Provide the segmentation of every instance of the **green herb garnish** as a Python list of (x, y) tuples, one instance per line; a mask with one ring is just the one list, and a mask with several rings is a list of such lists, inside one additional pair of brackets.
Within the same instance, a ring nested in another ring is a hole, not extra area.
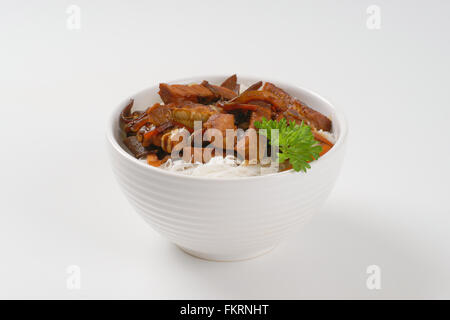
[[(293, 120), (288, 124), (285, 118), (279, 121), (269, 120), (263, 118), (261, 122), (257, 121), (254, 124), (257, 129), (266, 129), (266, 132), (259, 132), (266, 136), (270, 144), (278, 145), (279, 151), (277, 155), (280, 163), (289, 160), (290, 163), (295, 171), (305, 171), (311, 167), (308, 162), (319, 158), (319, 155), (322, 150), (322, 146), (315, 139), (310, 127), (302, 122), (299, 126)], [(278, 129), (278, 141), (272, 138), (272, 129)]]

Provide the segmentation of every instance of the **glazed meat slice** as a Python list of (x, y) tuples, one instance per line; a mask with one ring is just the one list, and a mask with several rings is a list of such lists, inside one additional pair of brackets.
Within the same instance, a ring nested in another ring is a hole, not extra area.
[(204, 125), (205, 129), (209, 129), (212, 128), (217, 129), (224, 133), (228, 129), (235, 129), (234, 122), (234, 115), (232, 114), (222, 114), (218, 113), (211, 116)]
[[(235, 147), (234, 146), (234, 134), (230, 136), (229, 134), (227, 137), (227, 130), (233, 130), (234, 132), (235, 126), (235, 120), (233, 114), (224, 114), (219, 113), (212, 115), (204, 125), (204, 128), (207, 130), (204, 137), (206, 141), (212, 141), (215, 148), (226, 149), (227, 145), (231, 148)], [(214, 136), (214, 132), (208, 131), (208, 129), (215, 129), (219, 130), (222, 135), (221, 144)], [(226, 143), (228, 138), (228, 144)]]
[(294, 121), (296, 123), (300, 125), (302, 122), (307, 123), (309, 123), (309, 120), (298, 112), (295, 108), (290, 108), (284, 112), (280, 113), (276, 118), (277, 121), (279, 121), (283, 119), (283, 118), (290, 122)]
[(148, 114), (144, 112), (136, 117), (132, 120), (125, 124), (124, 123), (123, 129), (127, 135), (135, 135), (140, 129), (142, 127), (149, 121), (148, 116)]
[(208, 104), (217, 101), (221, 97), (227, 100), (235, 97), (237, 95), (231, 90), (223, 87), (207, 84), (207, 86), (201, 84), (179, 85), (180, 84), (169, 85), (162, 82), (159, 87), (160, 89), (159, 94), (164, 103), (181, 103), (185, 101), (190, 101), (195, 103)]
[(181, 150), (188, 142), (190, 134), (188, 130), (184, 128), (175, 128), (169, 130), (162, 135), (160, 143), (161, 143), (161, 147), (165, 152), (170, 153), (175, 150)]
[(237, 78), (236, 73), (225, 80), (220, 86), (228, 89), (233, 91), (236, 95), (238, 95), (240, 90), (240, 86), (237, 82)]
[[(149, 147), (147, 146), (154, 145), (160, 147), (161, 147), (161, 138), (164, 133), (171, 128), (174, 127), (174, 123), (171, 121), (169, 121), (157, 127), (153, 126), (147, 130), (148, 129), (145, 129), (142, 135), (142, 145), (145, 147)], [(141, 139), (140, 138), (138, 134), (138, 139)]]
[(260, 101), (265, 103), (271, 106), (272, 110), (279, 112), (279, 111), (283, 111), (287, 109), (289, 105), (289, 101), (286, 100), (279, 97), (273, 93), (267, 90), (246, 90), (239, 96), (232, 100), (233, 103), (248, 104), (255, 101)]
[(280, 88), (269, 82), (266, 82), (263, 87), (263, 91), (264, 90), (268, 91), (274, 94), (278, 97), (286, 101), (290, 101), (289, 102), (293, 99), (292, 98), (290, 95)]
[(202, 81), (201, 85), (210, 90), (214, 95), (214, 101), (219, 100), (230, 100), (237, 96), (237, 94), (233, 91), (227, 88), (210, 84), (208, 81)]
[(264, 136), (258, 134), (257, 130), (251, 128), (246, 130), (244, 135), (237, 141), (235, 148), (237, 155), (240, 160), (247, 160), (252, 162), (256, 162), (260, 160), (264, 157), (264, 153), (266, 152), (267, 143), (259, 144), (264, 141)]
[(259, 90), (259, 89), (262, 85), (262, 81), (259, 81), (249, 86), (243, 93), (249, 91)]
[(321, 113), (301, 103), (300, 101), (296, 100), (294, 103), (295, 107), (299, 113), (300, 113), (308, 119), (311, 125), (318, 129), (320, 129), (326, 131), (330, 131), (332, 126), (331, 120), (327, 117), (325, 116)]
[(214, 107), (200, 104), (186, 104), (172, 109), (172, 114), (173, 120), (193, 130), (195, 121), (199, 121), (206, 122), (209, 118), (209, 117), (218, 112)]
[[(127, 123), (131, 122), (135, 117), (131, 112), (132, 106), (133, 108), (134, 100), (132, 99), (130, 99), (130, 101), (125, 107), (122, 111), (120, 115), (119, 122), (122, 128), (126, 123)], [(135, 115), (139, 115), (137, 114), (135, 113)]]
[(197, 103), (203, 103), (212, 102), (215, 97), (213, 93), (207, 88), (199, 84), (183, 85), (176, 84), (172, 85), (161, 83), (159, 86), (160, 89), (159, 94), (164, 103), (179, 103), (185, 101), (191, 101)]
[(149, 115), (148, 116), (149, 122), (156, 126), (160, 126), (165, 123), (171, 120), (172, 120), (172, 110), (174, 106), (173, 104), (166, 105), (162, 105), (158, 103), (156, 103), (145, 112)]
[(141, 158), (145, 156), (149, 153), (142, 145), (138, 140), (136, 136), (128, 136), (130, 137), (126, 137), (123, 141), (126, 146), (133, 154), (137, 159)]
[[(264, 118), (268, 120), (271, 120), (272, 114), (270, 104), (265, 105), (261, 105), (266, 103), (262, 102), (261, 102), (258, 109), (251, 114), (250, 118), (250, 122), (249, 126), (250, 128), (254, 128), (254, 122), (257, 121), (262, 121), (263, 117)], [(256, 101), (254, 101), (253, 104), (260, 104)]]
[(289, 109), (295, 109), (299, 115), (296, 119), (304, 120), (308, 124), (317, 129), (321, 129), (325, 131), (331, 131), (331, 120), (327, 117), (319, 112), (312, 109), (307, 106), (300, 101), (292, 97), (287, 93), (273, 84), (268, 82), (266, 82), (263, 87), (263, 90), (268, 91), (272, 93), (284, 101), (289, 105)]
[(230, 100), (236, 97), (237, 95), (235, 92), (227, 88), (219, 86), (213, 85), (209, 85), (216, 90), (222, 99), (226, 100)]

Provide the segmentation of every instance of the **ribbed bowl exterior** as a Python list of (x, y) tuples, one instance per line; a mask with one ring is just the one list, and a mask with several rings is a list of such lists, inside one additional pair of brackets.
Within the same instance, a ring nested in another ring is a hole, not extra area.
[[(338, 143), (330, 152), (320, 159), (312, 163), (312, 168), (306, 173), (289, 172), (256, 177), (225, 179), (198, 178), (169, 173), (160, 169), (151, 167), (131, 157), (123, 148), (120, 141), (117, 119), (121, 108), (127, 102), (123, 102), (112, 116), (108, 138), (109, 151), (113, 169), (120, 186), (128, 200), (138, 213), (158, 232), (190, 254), (206, 259), (225, 261), (247, 259), (261, 254), (270, 250), (291, 231), (306, 221), (324, 202), (330, 193), (338, 175), (345, 152), (346, 125), (344, 120), (329, 104), (328, 114), (336, 121), (342, 121), (337, 126), (340, 135)], [(135, 96), (141, 96), (154, 93), (157, 88), (150, 88)], [(305, 89), (294, 92), (291, 88), (290, 93), (300, 98)], [(322, 104), (329, 103), (310, 92)], [(147, 105), (154, 101), (149, 99)]]

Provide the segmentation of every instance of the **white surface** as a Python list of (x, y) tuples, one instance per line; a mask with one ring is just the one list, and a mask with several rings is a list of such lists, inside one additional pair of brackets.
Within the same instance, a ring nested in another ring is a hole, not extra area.
[[(0, 170), (0, 298), (416, 298), (450, 298), (450, 192), (449, 104), (450, 44), (448, 40), (450, 3), (446, 1), (377, 1), (382, 15), (381, 30), (367, 30), (366, 9), (373, 1), (232, 2), (166, 2), (58, 1), (48, 2), (2, 1), (0, 13), (2, 123), (0, 131), (4, 138)], [(351, 127), (346, 160), (336, 187), (322, 211), (301, 231), (270, 253), (258, 259), (236, 263), (205, 262), (184, 254), (150, 229), (132, 209), (121, 193), (113, 177), (106, 153), (104, 133), (108, 112), (129, 94), (158, 82), (197, 74), (234, 72), (278, 78), (314, 90), (345, 110)], [(74, 2), (82, 9), (82, 30), (66, 30), (66, 7)], [(371, 291), (366, 288), (366, 267), (373, 264), (380, 265), (382, 272), (382, 289)], [(66, 267), (79, 264), (81, 271), (81, 290), (67, 290)]]
[[(269, 251), (311, 219), (326, 200), (336, 181), (341, 169), (348, 137), (347, 123), (340, 109), (336, 108), (321, 97), (310, 91), (270, 79), (262, 79), (273, 82), (288, 93), (329, 116), (333, 122), (333, 130), (339, 138), (331, 149), (326, 155), (311, 163), (308, 173), (300, 173), (289, 170), (282, 173), (254, 177), (224, 178), (185, 176), (155, 168), (140, 160), (136, 160), (123, 145), (121, 132), (118, 122), (121, 112), (129, 103), (129, 97), (113, 108), (107, 130), (107, 136), (113, 170), (121, 187), (129, 201), (140, 215), (157, 231), (185, 251), (194, 256), (213, 261), (238, 261), (253, 258)], [(133, 107), (143, 110), (142, 101), (151, 106), (159, 100), (157, 96), (158, 86), (155, 85), (131, 96), (136, 102)], [(205, 78), (212, 83), (220, 83), (228, 77), (224, 75), (206, 75), (188, 79), (183, 83), (201, 83)], [(261, 81), (257, 79), (243, 76), (240, 80), (247, 85)]]

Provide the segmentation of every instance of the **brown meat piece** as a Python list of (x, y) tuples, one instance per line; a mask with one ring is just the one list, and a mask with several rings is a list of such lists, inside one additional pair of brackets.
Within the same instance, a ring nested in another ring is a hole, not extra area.
[(212, 128), (217, 129), (224, 133), (225, 133), (226, 129), (235, 129), (234, 122), (234, 115), (232, 114), (219, 114), (219, 113), (211, 116), (203, 126), (207, 129)]
[(280, 88), (269, 82), (266, 82), (263, 87), (263, 91), (264, 90), (268, 91), (274, 94), (278, 97), (286, 101), (288, 101), (290, 102), (292, 98), (290, 95)]
[[(267, 106), (262, 106), (260, 105), (258, 109), (251, 114), (250, 118), (250, 122), (249, 126), (250, 128), (254, 128), (254, 122), (257, 121), (262, 121), (263, 117), (264, 118), (268, 120), (271, 120), (272, 114), (271, 108), (269, 104), (268, 108)], [(255, 104), (258, 102), (254, 101), (251, 103)]]
[(212, 85), (210, 84), (211, 87), (216, 90), (216, 91), (220, 96), (221, 98), (225, 100), (229, 100), (234, 98), (238, 95), (235, 92), (227, 88), (215, 85)]
[(325, 131), (330, 131), (332, 126), (331, 120), (327, 117), (319, 112), (310, 108), (297, 99), (290, 96), (290, 95), (280, 88), (271, 83), (267, 82), (264, 85), (263, 90), (271, 92), (279, 98), (285, 101), (289, 105), (289, 109), (295, 109), (300, 116), (295, 119), (299, 119), (305, 121), (309, 125), (316, 129), (321, 129)]
[(183, 85), (178, 84), (170, 85), (163, 83), (162, 82), (159, 86), (160, 89), (159, 94), (161, 98), (166, 104), (171, 103), (178, 103), (186, 100), (198, 103), (206, 103), (214, 101), (215, 95), (209, 89), (199, 84)]
[(171, 120), (172, 120), (172, 110), (173, 106), (172, 104), (166, 105), (162, 105), (158, 103), (156, 103), (146, 111), (148, 115), (149, 120), (153, 125), (158, 126), (159, 126)]
[(168, 131), (164, 133), (161, 137), (161, 147), (165, 152), (170, 153), (174, 150), (182, 150), (179, 148), (183, 148), (188, 142), (190, 134), (185, 128), (176, 128)]
[(238, 103), (247, 104), (251, 101), (262, 101), (266, 103), (271, 105), (271, 108), (275, 111), (285, 111), (288, 107), (288, 101), (281, 98), (269, 91), (265, 90), (260, 91), (258, 90), (250, 90), (252, 91), (245, 90), (241, 95), (234, 99), (233, 98), (233, 103)]
[(232, 91), (237, 95), (239, 94), (240, 85), (238, 84), (237, 83), (237, 78), (236, 73), (225, 80), (220, 86), (228, 89)]
[(300, 125), (302, 122), (307, 123), (309, 123), (308, 119), (302, 115), (294, 108), (291, 108), (281, 113), (277, 116), (276, 120), (279, 121), (284, 118), (285, 119), (289, 122), (295, 121), (294, 122)]
[(157, 127), (154, 127), (147, 131), (143, 134), (142, 145), (145, 147), (152, 145), (159, 146), (160, 148), (161, 144), (161, 138), (162, 136), (166, 131), (174, 126), (174, 123), (171, 121), (169, 121)]
[[(212, 143), (215, 148), (226, 149), (227, 143), (227, 139), (232, 139), (228, 141), (228, 145), (234, 147), (234, 134), (231, 136), (227, 136), (227, 130), (235, 130), (235, 124), (234, 126), (235, 120), (233, 114), (213, 114), (204, 125), (204, 128), (207, 130), (204, 137), (205, 141), (211, 141), (214, 137), (214, 141)], [(216, 141), (216, 136), (215, 138), (213, 132), (208, 131), (208, 129), (216, 129), (220, 131), (222, 135), (222, 141)]]
[(299, 101), (295, 101), (295, 106), (298, 111), (304, 115), (315, 128), (320, 129), (326, 131), (330, 131), (332, 127), (332, 123), (330, 119), (319, 112), (315, 110), (310, 108)]
[(129, 122), (124, 125), (123, 129), (125, 133), (134, 135), (137, 132), (141, 129), (141, 127), (145, 125), (149, 121), (148, 116), (145, 112), (144, 112)]
[(132, 153), (138, 159), (147, 155), (150, 151), (146, 150), (138, 140), (136, 136), (129, 136), (131, 137), (126, 137), (123, 141), (126, 146)]
[(159, 94), (161, 98), (166, 104), (171, 103), (180, 103), (184, 101), (190, 101), (195, 103), (208, 104), (218, 100), (221, 97), (226, 100), (233, 99), (236, 95), (234, 92), (226, 88), (218, 86), (208, 84), (208, 87), (204, 85), (200, 84), (181, 85), (179, 84), (169, 85), (162, 82), (159, 87), (160, 89)]
[(241, 160), (257, 161), (261, 160), (264, 154), (266, 148), (266, 144), (260, 146), (259, 136), (257, 130), (251, 128), (246, 131), (245, 132), (244, 136), (239, 139), (236, 144), (235, 149), (237, 153), (238, 158)]
[[(262, 81), (258, 81), (258, 82), (253, 84), (237, 96), (229, 102), (233, 102), (240, 98), (241, 96), (246, 94), (249, 91), (257, 91), (262, 85)], [(240, 88), (240, 85), (239, 86)]]
[(247, 91), (250, 91), (259, 90), (259, 89), (262, 85), (262, 81), (259, 81), (255, 83), (248, 87), (243, 93)]
[(228, 100), (232, 99), (238, 95), (233, 91), (227, 88), (219, 86), (209, 84), (209, 82), (205, 80), (200, 84), (205, 87), (209, 89), (214, 95), (215, 96), (214, 100)]
[(131, 110), (132, 108), (134, 103), (134, 99), (130, 99), (130, 101), (125, 107), (122, 111), (120, 115), (119, 122), (121, 127), (123, 128), (123, 126), (133, 120), (133, 115), (132, 117)]
[(173, 120), (184, 125), (190, 129), (194, 128), (194, 122), (199, 121), (206, 122), (212, 114), (218, 113), (218, 111), (212, 107), (199, 104), (189, 104), (181, 107), (177, 107), (172, 109)]

